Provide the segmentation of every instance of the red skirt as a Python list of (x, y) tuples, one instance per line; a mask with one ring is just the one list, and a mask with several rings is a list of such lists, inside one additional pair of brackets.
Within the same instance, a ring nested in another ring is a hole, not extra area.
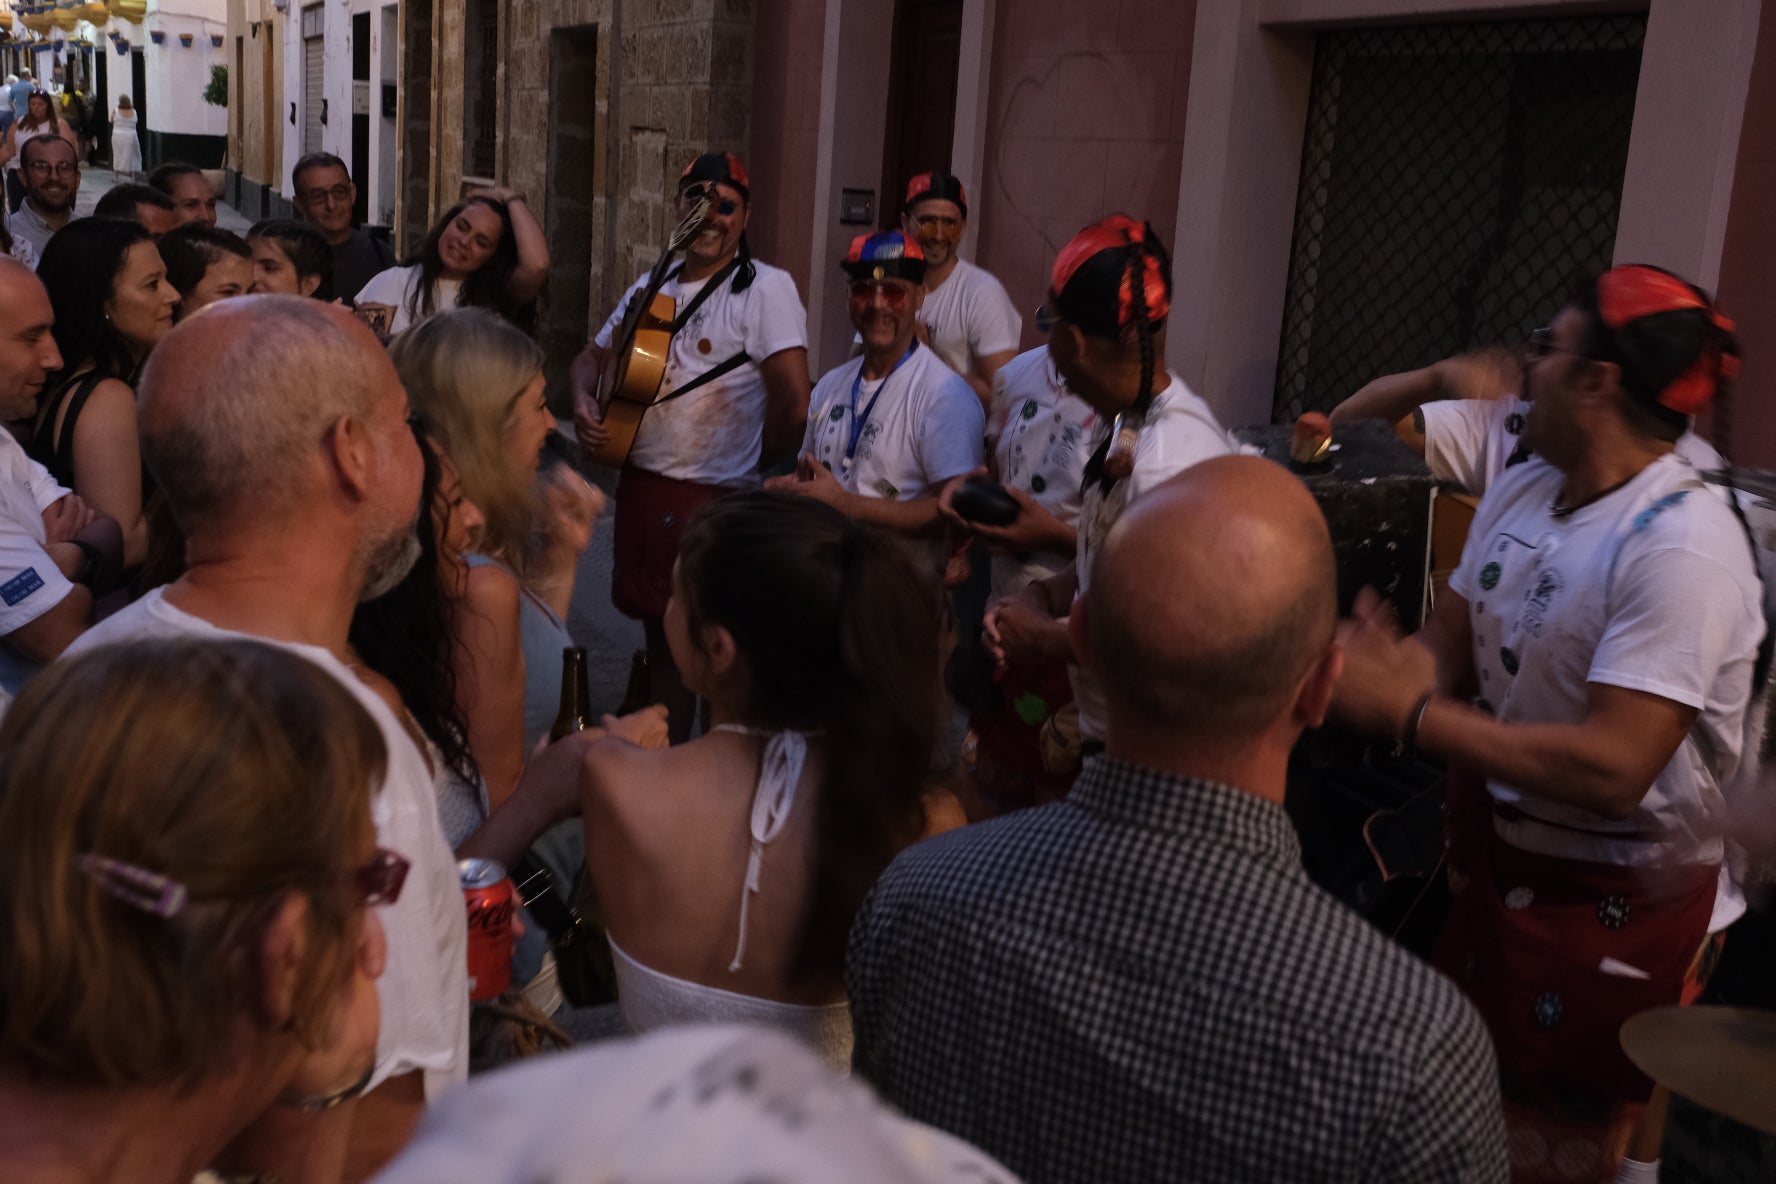
[(1493, 806), (1483, 784), (1452, 771), (1450, 782), (1450, 859), (1452, 910), (1432, 956), (1435, 965), (1459, 985), (1479, 1009), (1493, 1036), (1503, 1079), (1605, 1102), (1646, 1102), (1653, 1084), (1627, 1059), (1618, 1042), (1621, 1024), (1641, 1011), (1680, 1003), (1687, 975), (1708, 932), (1719, 866), (1629, 867), (1533, 854), (1499, 839), (1493, 825)]
[(657, 621), (663, 617), (672, 592), (672, 573), (684, 531), (697, 510), (732, 491), (727, 488), (677, 480), (634, 467), (622, 468), (615, 493), (612, 593), (613, 606), (630, 618)]

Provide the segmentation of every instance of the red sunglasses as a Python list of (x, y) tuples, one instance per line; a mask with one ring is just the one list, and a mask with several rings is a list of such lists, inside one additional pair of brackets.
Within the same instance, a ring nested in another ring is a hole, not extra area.
[(866, 308), (873, 303), (878, 294), (885, 305), (892, 309), (903, 309), (910, 304), (913, 287), (909, 282), (871, 279), (854, 282), (850, 287), (850, 299), (853, 305)]

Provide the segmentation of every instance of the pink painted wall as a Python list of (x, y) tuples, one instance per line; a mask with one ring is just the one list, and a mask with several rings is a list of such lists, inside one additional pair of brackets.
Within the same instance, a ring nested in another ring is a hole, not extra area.
[(1024, 347), (1039, 341), (1030, 313), (1046, 294), (1049, 271), (1056, 253), (1083, 225), (1108, 213), (1121, 212), (1150, 220), (1167, 248), (1174, 245), (1178, 187), (1197, 0), (1094, 0), (1088, 17), (1077, 0), (1001, 0), (996, 9), (983, 178), (976, 183), (974, 259), (998, 276), (1025, 317)]
[(1766, 7), (1761, 21), (1745, 109), (1721, 263), (1718, 299), (1723, 311), (1734, 320), (1743, 356), (1742, 372), (1732, 394), (1730, 437), (1717, 443), (1735, 464), (1776, 468), (1776, 283), (1776, 221), (1770, 214), (1776, 207), (1776, 11)]
[(821, 72), (826, 0), (757, 0), (750, 169), (756, 187), (749, 229), (749, 242), (758, 258), (791, 272), (803, 299), (807, 301), (811, 243), (808, 228), (814, 220), (814, 189), (818, 158)]

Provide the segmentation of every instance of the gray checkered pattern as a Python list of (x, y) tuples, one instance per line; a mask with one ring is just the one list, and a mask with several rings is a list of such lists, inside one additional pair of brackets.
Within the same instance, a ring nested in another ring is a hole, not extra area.
[(1031, 1184), (1065, 1181), (1505, 1181), (1508, 1175), (1494, 1056), (1480, 1019), (1455, 988), (1306, 880), (1295, 836), (1282, 808), (1226, 786), (1166, 776), (1099, 757), (1090, 762), (1066, 801), (962, 829), (907, 850), (885, 872), (860, 914), (850, 939), (849, 984), (856, 1029), (855, 1069), (910, 1116), (947, 1130), (993, 1154)]

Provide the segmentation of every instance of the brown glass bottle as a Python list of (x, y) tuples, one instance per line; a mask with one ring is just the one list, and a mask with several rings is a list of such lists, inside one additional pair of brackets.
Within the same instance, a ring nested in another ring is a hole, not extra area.
[(557, 741), (572, 733), (592, 726), (589, 689), (585, 649), (578, 647), (569, 647), (564, 650), (559, 712), (550, 732), (551, 741)]
[(616, 712), (617, 716), (622, 717), (641, 710), (652, 703), (650, 666), (648, 652), (644, 649), (634, 651), (629, 677), (624, 697)]

